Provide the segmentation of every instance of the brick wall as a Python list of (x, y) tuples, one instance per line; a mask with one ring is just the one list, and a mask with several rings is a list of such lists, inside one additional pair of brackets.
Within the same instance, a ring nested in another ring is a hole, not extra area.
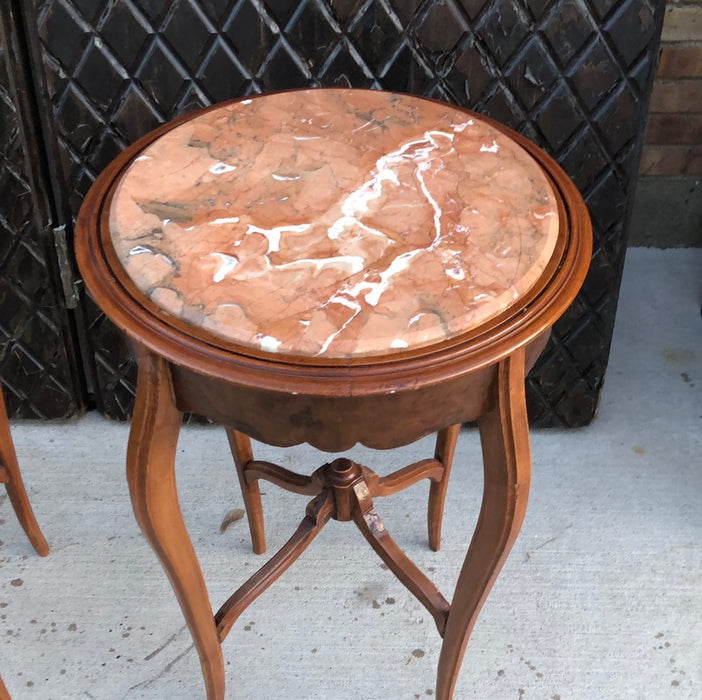
[(702, 0), (690, 1), (668, 2), (663, 28), (658, 73), (651, 98), (647, 138), (643, 152), (640, 168), (641, 175), (702, 175)]
[(629, 237), (629, 244), (661, 247), (678, 246), (702, 246), (702, 0), (668, 0), (662, 34), (658, 72), (651, 97), (646, 138), (641, 158), (638, 182)]

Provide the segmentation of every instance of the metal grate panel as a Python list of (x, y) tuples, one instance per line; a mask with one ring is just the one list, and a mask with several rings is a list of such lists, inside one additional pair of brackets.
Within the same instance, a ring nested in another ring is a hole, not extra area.
[[(70, 0), (35, 0), (43, 60), (71, 208), (75, 214), (92, 180), (116, 152), (156, 125), (183, 112), (234, 96), (301, 86), (350, 86), (392, 90), (428, 96), (478, 110), (522, 132), (552, 154), (577, 183), (591, 211), (596, 234), (592, 268), (577, 302), (557, 325), (550, 345), (529, 379), (528, 404), (534, 424), (581, 426), (593, 418), (607, 363), (626, 242), (625, 225), (633, 189), (664, 6), (662, 0), (328, 0), (116, 0), (93, 2)], [(109, 322), (94, 309), (90, 314), (105, 410), (116, 418), (128, 415), (135, 373)]]
[(16, 418), (63, 418), (71, 416), (81, 409), (81, 402), (75, 380), (76, 372), (73, 358), (69, 356), (70, 341), (65, 307), (53, 280), (47, 207), (42, 191), (31, 170), (29, 148), (24, 130), (24, 116), (20, 111), (22, 79), (17, 62), (10, 49), (11, 27), (5, 25), (6, 15), (0, 13), (0, 193), (0, 336), (0, 372), (9, 416)]

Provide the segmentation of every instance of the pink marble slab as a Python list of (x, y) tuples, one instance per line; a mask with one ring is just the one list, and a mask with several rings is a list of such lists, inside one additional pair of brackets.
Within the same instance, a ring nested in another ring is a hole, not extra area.
[(218, 107), (173, 129), (147, 147), (124, 174), (111, 204), (110, 219), (112, 242), (128, 276), (150, 299), (168, 313), (234, 343), (271, 352), (338, 358), (376, 355), (429, 345), (455, 336), (499, 314), (534, 285), (552, 255), (558, 234), (557, 204), (549, 183), (532, 158), (509, 138), (477, 118), (446, 105), (397, 94), (349, 90), (309, 90), (254, 98)]

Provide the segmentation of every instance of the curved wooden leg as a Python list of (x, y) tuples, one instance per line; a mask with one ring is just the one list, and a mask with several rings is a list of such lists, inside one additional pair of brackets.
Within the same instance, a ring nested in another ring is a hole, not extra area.
[(249, 482), (246, 477), (246, 465), (253, 460), (253, 454), (249, 437), (242, 433), (227, 427), (226, 432), (230, 447), (235, 463), (248, 521), (252, 543), (252, 548), (255, 554), (264, 554), (266, 549), (263, 511), (258, 480)]
[(518, 534), (526, 509), (530, 478), (530, 459), (528, 427), (524, 393), (524, 353), (521, 349), (500, 363), (497, 370), (496, 403), (493, 409), (480, 419), (479, 426), (484, 465), (484, 490), (482, 504), (477, 524), (464, 564), (460, 573), (449, 613), (438, 667), (436, 700), (451, 700), (466, 645), (478, 614)]
[(372, 503), (370, 492), (365, 482), (361, 480), (352, 485), (352, 489), (355, 502), (352, 512), (352, 518), (366, 540), (389, 568), (403, 584), (424, 606), (432, 614), (440, 634), (443, 635), (449, 609), (448, 603), (435, 586), (399, 547), (386, 530)]
[(175, 451), (182, 418), (174, 403), (169, 368), (165, 360), (140, 350), (135, 412), (132, 421), (127, 454), (127, 478), (135, 516), (144, 534), (159, 558), (170, 580), (188, 625), (199, 655), (206, 687), (208, 700), (223, 700), (225, 679), (222, 653), (206, 588), (197, 558), (184, 524), (178, 501), (174, 470)]
[(428, 536), (430, 548), (434, 551), (439, 551), (440, 547), (443, 512), (445, 499), (456, 443), (460, 429), (460, 424), (454, 424), (440, 431), (437, 436), (435, 450), (435, 459), (443, 465), (442, 477), (437, 481), (431, 480), (428, 507)]
[(27, 496), (17, 460), (11, 435), (4, 400), (0, 392), (0, 482), (4, 481), (10, 501), (20, 524), (37, 553), (41, 556), (46, 556), (49, 552), (49, 547), (40, 529)]
[(332, 516), (334, 503), (332, 492), (324, 491), (314, 498), (307, 508), (305, 517), (293, 535), (283, 547), (224, 603), (216, 614), (215, 619), (219, 637), (223, 641), (237, 619), (249, 605), (274, 583), (302, 554)]

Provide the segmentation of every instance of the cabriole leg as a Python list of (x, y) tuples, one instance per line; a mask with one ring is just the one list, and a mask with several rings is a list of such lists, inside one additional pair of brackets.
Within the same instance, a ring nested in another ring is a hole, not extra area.
[(142, 350), (140, 354), (136, 402), (131, 428), (127, 456), (127, 477), (133, 509), (138, 523), (165, 570), (178, 599), (199, 655), (206, 687), (208, 700), (223, 700), (225, 680), (222, 653), (207, 592), (199, 563), (184, 524), (178, 501), (174, 470), (176, 445), (183, 415), (175, 407), (169, 368), (166, 361)]
[(439, 663), (437, 678), (437, 700), (451, 700), (467, 643), (479, 612), (516, 539), (526, 511), (530, 479), (530, 460), (529, 439), (524, 390), (524, 351), (518, 350), (499, 364), (497, 371), (496, 401), (494, 407), (478, 421), (484, 464), (484, 492), (477, 525), (459, 577), (449, 612)]
[(46, 556), (49, 552), (49, 547), (40, 529), (27, 496), (17, 460), (11, 435), (4, 400), (0, 391), (0, 477), (0, 481), (4, 481), (10, 501), (20, 524), (37, 553), (41, 556)]

